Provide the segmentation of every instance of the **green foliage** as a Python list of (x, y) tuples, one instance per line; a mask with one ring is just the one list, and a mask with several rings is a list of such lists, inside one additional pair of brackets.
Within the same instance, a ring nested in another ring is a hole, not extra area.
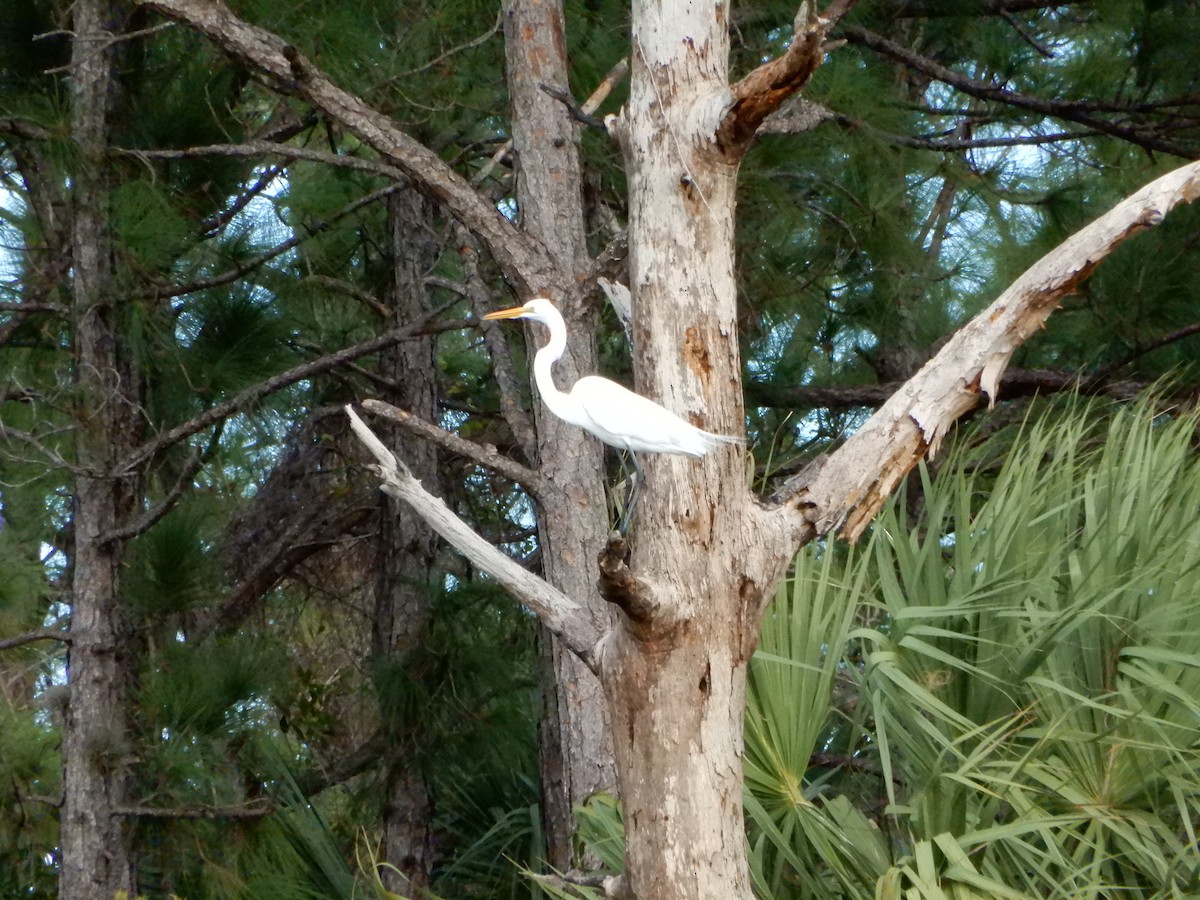
[[(878, 747), (892, 826), (914, 849), (952, 839), (972, 859), (974, 873), (1030, 896), (1099, 897), (1122, 890), (1167, 897), (1191, 890), (1199, 862), (1190, 830), (1200, 799), (1194, 725), (1200, 686), (1200, 637), (1193, 574), (1200, 561), (1200, 534), (1194, 513), (1200, 494), (1200, 468), (1192, 444), (1196, 414), (1165, 419), (1148, 403), (1105, 419), (1086, 409), (1026, 426), (981, 503), (978, 495), (987, 471), (972, 473), (967, 459), (926, 488), (926, 511), (917, 527), (904, 527), (896, 505), (879, 520), (873, 541), (881, 622), (854, 634), (864, 653), (862, 726)], [(935, 854), (950, 882), (962, 877), (944, 847)]]
[(797, 559), (795, 573), (780, 589), (764, 621), (760, 647), (751, 664), (747, 689), (745, 777), (745, 796), (752, 864), (758, 890), (770, 896), (785, 896), (785, 886), (798, 884), (805, 896), (837, 896), (842, 892), (866, 892), (887, 866), (887, 853), (877, 828), (837, 792), (837, 763), (821, 775), (811, 761), (831, 743), (829, 705), (842, 671), (842, 653), (863, 588), (864, 570), (850, 576), (854, 581), (842, 581), (844, 564), (830, 546), (820, 553), (802, 553)]
[[(46, 710), (32, 710), (18, 707), (6, 698), (0, 704), (0, 772), (5, 782), (0, 794), (0, 857), (8, 861), (0, 870), (0, 895), (12, 897), (30, 895), (51, 896), (58, 877), (53, 862), (58, 836), (57, 810), (50, 804), (61, 794), (61, 758), (56, 734), (45, 721), (49, 715)], [(37, 671), (37, 658), (23, 653), (24, 658), (17, 661), (28, 670)], [(16, 687), (13, 669), (6, 666), (3, 671), (8, 691)]]
[[(768, 614), (748, 685), (745, 804), (755, 890), (762, 897), (934, 898), (1105, 898), (1122, 894), (1171, 899), (1195, 894), (1200, 863), (1194, 825), (1200, 815), (1200, 760), (1195, 735), (1200, 705), (1200, 597), (1194, 585), (1200, 562), (1200, 461), (1193, 444), (1200, 412), (1163, 414), (1153, 397), (1127, 410), (1067, 403), (950, 461), (935, 481), (923, 470), (923, 512), (910, 524), (901, 495), (880, 516), (866, 551), (845, 556), (833, 545), (806, 550)], [(582, 834), (610, 869), (620, 869), (622, 833), (618, 808), (600, 798), (581, 810)]]
[[(1100, 426), (1067, 423), (1062, 433), (1031, 430), (1024, 468), (1062, 483), (1026, 485), (979, 457), (930, 485), (915, 528), (893, 507), (866, 555), (825, 547), (803, 557), (770, 616), (751, 673), (746, 745), (748, 831), (757, 890), (775, 895), (1086, 896), (1088, 892), (1186, 893), (1194, 865), (1196, 663), (1187, 593), (1193, 556), (1181, 470), (1132, 457), (1172, 432), (1166, 423), (1114, 433), (1110, 477), (1101, 473)], [(369, 587), (375, 507), (352, 487), (360, 481), (329, 412), (348, 399), (390, 390), (375, 356), (281, 389), (158, 455), (129, 480), (132, 518), (170, 506), (156, 525), (126, 542), (119, 570), (136, 676), (133, 799), (165, 805), (243, 805), (268, 796), (284, 810), (259, 822), (132, 820), (145, 892), (189, 897), (336, 896), (373, 883), (348, 864), (378, 834), (380, 765), (306, 800), (297, 784), (347, 757), (376, 726), (405, 745), (437, 797), (438, 891), (443, 897), (551, 895), (518, 872), (543, 870), (535, 741), (538, 706), (531, 623), (452, 558), (419, 577), (434, 610), (424, 642), (409, 654), (372, 659)], [(836, 115), (805, 134), (762, 136), (742, 166), (739, 211), (740, 329), (750, 381), (773, 387), (860, 385), (895, 377), (1045, 251), (1171, 163), (1171, 155), (1083, 132), (1082, 124), (970, 97), (852, 42), (832, 53), (805, 93)], [(267, 87), (197, 33), (134, 20), (124, 41), (110, 113), (107, 203), (120, 349), (138, 393), (129, 446), (138, 446), (290, 368), (381, 332), (395, 263), (383, 200), (359, 205), (385, 178), (284, 155), (129, 155), (273, 136), (299, 149), (374, 159), (360, 141)], [(859, 3), (849, 19), (944, 66), (1046, 100), (1144, 104), (1197, 95), (1200, 7), (1184, 0), (1104, 1), (985, 17), (982, 3)], [(306, 0), (280, 19), (278, 2), (236, 0), (235, 12), (272, 29), (467, 175), (477, 173), (510, 136), (495, 0)], [(74, 429), (91, 414), (74, 393), (72, 317), (0, 309), (0, 425), (37, 443), (0, 433), (0, 637), (60, 624), (69, 608)], [(61, 0), (7, 0), (0, 41), (0, 302), (69, 305), (72, 285), (61, 260), (79, 159), (70, 136), (70, 6)], [(1088, 373), (1130, 358), (1122, 376), (1196, 378), (1198, 336), (1139, 355), (1155, 338), (1199, 319), (1193, 246), (1200, 210), (1183, 210), (1115, 255), (1015, 361)], [(36, 643), (1, 656), (0, 895), (53, 895), (56, 811), (57, 781), (63, 646)], [(490, 363), (473, 328), (440, 334), (436, 359), (444, 425), (483, 443), (508, 443)], [(490, 472), (443, 457), (438, 489), (483, 532), (535, 561), (530, 498)], [(766, 395), (749, 420), (764, 455), (761, 485), (856, 425), (861, 410), (796, 415), (786, 398)], [(630, 48), (627, 3), (570, 0), (566, 6), (571, 91), (582, 99)], [(599, 252), (628, 219), (619, 150), (600, 128), (581, 131), (590, 247)], [(796, 4), (772, 0), (731, 6), (734, 78), (784, 51)], [(581, 814), (584, 838), (610, 868), (619, 864), (619, 809), (599, 796)], [(1117, 118), (1195, 150), (1194, 102)], [(471, 273), (436, 214), (422, 232), (442, 247), (429, 277), (462, 284)], [(1077, 135), (1042, 147), (928, 150), (943, 137), (1014, 139), (1059, 130)], [(601, 357), (608, 372), (627, 369), (627, 340), (606, 311)], [(481, 188), (511, 211), (513, 160), (497, 166)], [(212, 634), (205, 629), (254, 575), (265, 585)], [(476, 274), (499, 297), (508, 290), (485, 256)], [(287, 543), (281, 535), (308, 517), (322, 524)], [(864, 597), (848, 656), (837, 652)], [(600, 112), (617, 111), (628, 87), (620, 84)], [(457, 295), (440, 286), (427, 297), (431, 309)], [(464, 317), (465, 299), (442, 316)]]

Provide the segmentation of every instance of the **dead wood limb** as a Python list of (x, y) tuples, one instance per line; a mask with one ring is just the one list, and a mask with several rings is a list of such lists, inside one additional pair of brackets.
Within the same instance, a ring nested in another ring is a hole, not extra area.
[(348, 405), (345, 410), (355, 433), (375, 458), (384, 491), (408, 504), (427, 524), (477, 568), (492, 576), (538, 617), (547, 628), (554, 633), (593, 671), (597, 670), (594, 647), (601, 635), (582, 606), (539, 577), (529, 572), (473, 531), (438, 498), (426, 491), (419, 482)]
[(983, 393), (994, 403), (1003, 373), (1014, 351), (1033, 335), (1065, 297), (1084, 281), (1110, 252), (1132, 236), (1160, 223), (1175, 206), (1200, 199), (1200, 162), (1194, 162), (1160, 177), (1069, 238), (1031, 267), (982, 312), (958, 331), (932, 360), (902, 386), (839, 450), (832, 454), (811, 481), (792, 480), (781, 493), (785, 514), (793, 517), (794, 534), (805, 535), (804, 522), (811, 524), (818, 535), (837, 529), (850, 541), (858, 540), (885, 501), (924, 454), (935, 455), (944, 436), (957, 418), (978, 404)]
[(481, 445), (439, 427), (404, 410), (379, 400), (369, 399), (362, 402), (363, 409), (395, 422), (411, 433), (457, 455), (493, 469), (508, 478), (518, 483), (543, 503), (553, 488), (539, 472), (515, 462), (497, 451), (495, 447)]

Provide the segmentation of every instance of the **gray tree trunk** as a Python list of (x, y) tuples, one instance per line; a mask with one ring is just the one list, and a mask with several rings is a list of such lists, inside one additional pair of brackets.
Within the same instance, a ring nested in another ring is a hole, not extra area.
[[(628, 613), (605, 642), (601, 662), (616, 742), (627, 846), (624, 891), (637, 899), (750, 898), (742, 808), (742, 723), (747, 665), (757, 643), (759, 602), (781, 573), (777, 542), (764, 533), (746, 483), (743, 450), (729, 446), (700, 459), (646, 454), (646, 484), (639, 504), (629, 563), (651, 608), (640, 608), (635, 597), (614, 597)], [(635, 375), (638, 390), (708, 431), (741, 435), (743, 419), (733, 246), (737, 159), (727, 159), (711, 135), (727, 106), (728, 28), (721, 16), (683, 4), (634, 3), (630, 99), (616, 129), (621, 136), (629, 185), (630, 283), (634, 296)]]
[[(410, 508), (381, 493), (375, 574), (375, 614), (372, 647), (379, 677), (387, 679), (407, 664), (407, 655), (424, 640), (430, 615), (431, 582), (438, 537)], [(414, 888), (428, 888), (433, 863), (432, 832), (433, 802), (421, 761), (423, 746), (420, 732), (408, 722), (384, 721), (381, 726), (390, 734), (388, 754), (385, 763), (381, 860), (395, 867), (379, 870), (385, 888), (406, 895)], [(403, 191), (388, 198), (388, 221), (392, 270), (389, 329), (427, 315), (425, 278), (437, 260), (438, 246), (432, 230), (434, 207), (416, 191)], [(429, 422), (438, 422), (435, 339), (431, 336), (401, 342), (383, 353), (379, 373), (395, 387), (382, 398)], [(395, 425), (389, 429), (392, 446), (404, 446), (403, 456), (414, 476), (433, 489), (437, 480), (437, 452), (431, 442), (407, 439)]]
[[(517, 162), (517, 197), (521, 228), (542, 243), (555, 263), (556, 280), (537, 285), (558, 303), (573, 333), (567, 353), (556, 366), (555, 376), (565, 386), (596, 370), (596, 307), (585, 303), (577, 281), (589, 263), (585, 240), (578, 128), (564, 106), (541, 89), (542, 84), (569, 90), (562, 4), (558, 1), (536, 3), (525, 0), (508, 0), (504, 6), (506, 50), (514, 148)], [(615, 772), (601, 686), (595, 676), (551, 632), (542, 629), (544, 702), (540, 741), (544, 826), (551, 864), (563, 869), (570, 865), (574, 827), (573, 807), (600, 789), (615, 790)], [(547, 503), (538, 509), (539, 542), (546, 580), (584, 605), (599, 628), (606, 628), (612, 619), (595, 586), (594, 564), (607, 532), (603, 445), (549, 414), (543, 403), (534, 405), (541, 474), (567, 492), (569, 503)], [(545, 337), (536, 331), (530, 333), (530, 349)]]
[(120, 315), (112, 286), (110, 230), (105, 212), (107, 200), (106, 159), (109, 103), (116, 88), (109, 35), (120, 28), (117, 6), (103, 0), (79, 0), (73, 8), (72, 134), (79, 156), (72, 177), (71, 282), (78, 417), (75, 440), (76, 477), (72, 551), (71, 644), (68, 660), (69, 699), (63, 728), (64, 786), (59, 838), (61, 855), (59, 893), (64, 900), (109, 897), (122, 890), (132, 891), (134, 881), (126, 831), (114, 811), (124, 803), (132, 751), (127, 710), (129, 668), (126, 654), (130, 637), (121, 609), (119, 566), (122, 544), (102, 538), (134, 509), (135, 480), (112, 475), (135, 443), (138, 431), (136, 376), (121, 353)]

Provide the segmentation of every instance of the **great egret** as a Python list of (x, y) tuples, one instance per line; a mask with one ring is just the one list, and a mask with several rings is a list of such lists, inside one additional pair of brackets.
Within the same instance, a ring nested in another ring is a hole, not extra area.
[(525, 318), (547, 325), (550, 336), (549, 342), (539, 349), (534, 359), (534, 376), (543, 400), (554, 415), (589, 432), (610, 446), (627, 451), (677, 454), (702, 457), (720, 445), (744, 443), (741, 438), (707, 432), (691, 424), (662, 406), (602, 376), (581, 377), (568, 392), (559, 391), (554, 384), (551, 372), (552, 364), (562, 357), (566, 347), (567, 332), (563, 317), (549, 299), (537, 297), (521, 306), (492, 312), (482, 317), (487, 320)]

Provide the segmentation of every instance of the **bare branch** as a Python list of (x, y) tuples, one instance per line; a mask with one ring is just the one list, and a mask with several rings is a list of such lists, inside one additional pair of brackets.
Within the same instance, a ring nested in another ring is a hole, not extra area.
[[(619, 82), (628, 74), (629, 68), (628, 57), (619, 60), (578, 110), (586, 117), (595, 112)], [(472, 185), (481, 184), (512, 149), (513, 143), (511, 137), (495, 152), (489, 161), (471, 180)]]
[(11, 649), (42, 641), (55, 641), (69, 644), (73, 640), (69, 632), (49, 629), (42, 629), (35, 631), (0, 640), (0, 651)]
[[(520, 381), (517, 376), (505, 334), (498, 322), (480, 320), (480, 325), (490, 357), (500, 395), (500, 410), (527, 462), (534, 463), (537, 459), (536, 430), (531, 416), (520, 403)], [(466, 274), (466, 287), (477, 316), (491, 309), (490, 297), (487, 287), (479, 273), (479, 256), (472, 236), (461, 227), (457, 230), (459, 252)]]
[(32, 447), (48, 460), (54, 467), (69, 471), (78, 471), (75, 467), (64, 459), (59, 453), (47, 446), (37, 437), (25, 431), (0, 424), (0, 440), (14, 440), (27, 444)]
[[(801, 410), (824, 409), (839, 411), (865, 408), (878, 408), (904, 386), (904, 382), (892, 382), (854, 385), (804, 385), (800, 386), (747, 382), (746, 395), (748, 405)], [(998, 399), (1007, 400), (1041, 394), (1049, 394), (1073, 390), (1125, 400), (1130, 399), (1151, 386), (1152, 382), (1112, 381), (1107, 377), (1131, 360), (1127, 358), (1092, 374), (1041, 369), (1018, 369), (1005, 371), (999, 382)], [(1189, 333), (1200, 333), (1200, 325), (1188, 327)], [(1156, 342), (1142, 353), (1162, 345)], [(1173, 339), (1181, 339), (1188, 335), (1179, 335)]]
[(1095, 381), (1101, 381), (1108, 376), (1134, 361), (1142, 356), (1175, 342), (1200, 333), (1200, 321), (1155, 339), (1144, 345), (1139, 346), (1120, 358), (1104, 366), (1088, 379), (1089, 384)]
[(158, 807), (138, 805), (116, 806), (111, 809), (111, 814), (120, 817), (132, 817), (187, 820), (204, 819), (259, 819), (276, 812), (276, 807), (268, 802), (260, 800), (243, 805), (233, 806)]
[(7, 312), (30, 313), (44, 312), (60, 315), (66, 315), (69, 311), (67, 307), (61, 304), (9, 302), (0, 302), (0, 311)]
[(536, 471), (519, 464), (500, 453), (492, 446), (482, 446), (439, 427), (404, 410), (375, 399), (367, 399), (362, 402), (363, 409), (395, 422), (412, 433), (458, 455), (493, 469), (508, 478), (523, 485), (527, 490), (544, 503), (553, 487)]
[(1061, 300), (1086, 279), (1109, 253), (1132, 236), (1158, 224), (1177, 205), (1200, 199), (1200, 165), (1197, 161), (1162, 176), (1068, 239), (1032, 266), (984, 311), (959, 330), (920, 372), (903, 385), (848, 442), (831, 456), (810, 481), (798, 477), (787, 485), (782, 497), (788, 510), (810, 524), (818, 535), (838, 528), (852, 542), (861, 535), (891, 492), (924, 454), (935, 455), (945, 434), (959, 416), (976, 406), (984, 392), (994, 404), (1005, 367), (1014, 351), (1039, 329)]
[(385, 162), (359, 157), (297, 147), (271, 140), (248, 140), (234, 144), (220, 144), (202, 145), (179, 149), (144, 149), (110, 148), (110, 152), (142, 159), (178, 159), (201, 158), (211, 156), (252, 157), (275, 155), (282, 156), (290, 160), (301, 160), (356, 170), (378, 175), (395, 181), (407, 178), (403, 170)]
[(274, 33), (241, 20), (226, 5), (207, 0), (133, 0), (138, 7), (155, 10), (202, 33), (235, 58), (263, 75), (276, 90), (303, 98), (401, 168), (423, 192), (442, 205), (483, 240), (507, 277), (525, 294), (533, 294), (543, 286), (556, 283), (561, 277), (547, 254), (454, 171), (438, 155), (398, 128), (388, 117), (365, 105), (359, 98), (335, 85), (324, 72)]
[(428, 493), (406, 468), (362, 421), (349, 404), (344, 408), (355, 433), (375, 458), (384, 491), (406, 502), (426, 523), (477, 567), (493, 577), (506, 588), (524, 605), (538, 615), (544, 625), (562, 639), (565, 645), (598, 675), (594, 647), (601, 635), (582, 606), (528, 571), (480, 537), (450, 510), (442, 500)]
[(3, 115), (0, 119), (0, 133), (6, 133), (22, 139), (43, 141), (50, 139), (51, 133), (45, 129), (23, 118)]

